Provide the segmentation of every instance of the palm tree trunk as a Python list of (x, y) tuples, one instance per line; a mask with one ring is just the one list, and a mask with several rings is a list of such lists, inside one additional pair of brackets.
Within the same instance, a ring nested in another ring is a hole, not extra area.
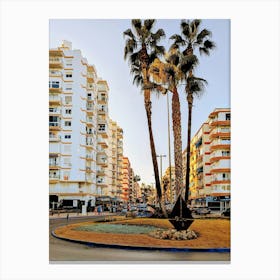
[(152, 127), (151, 114), (152, 116), (151, 106), (151, 102), (149, 97), (151, 93), (147, 90), (144, 91), (145, 101), (145, 107), (148, 125), (150, 144), (151, 152), (153, 165), (155, 178), (155, 183), (157, 194), (158, 200), (160, 207), (161, 210), (164, 216), (167, 217), (166, 209), (165, 208), (165, 204), (163, 201), (163, 199), (161, 187), (158, 168), (157, 157), (155, 147), (153, 134)]
[(173, 128), (174, 146), (174, 150), (175, 172), (175, 184), (177, 198), (183, 186), (183, 179), (182, 158), (182, 149), (181, 128), (181, 119), (180, 104), (179, 95), (176, 87), (174, 85), (172, 92), (172, 118)]
[(192, 94), (188, 93), (187, 99), (188, 101), (188, 131), (187, 142), (186, 161), (186, 182), (185, 195), (185, 199), (186, 203), (188, 201), (189, 187), (190, 169), (190, 150), (191, 134), (192, 116), (193, 97)]

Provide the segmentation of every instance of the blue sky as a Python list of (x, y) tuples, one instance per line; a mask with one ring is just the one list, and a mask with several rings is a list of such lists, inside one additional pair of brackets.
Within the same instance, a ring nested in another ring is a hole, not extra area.
[[(146, 118), (144, 107), (143, 96), (140, 89), (133, 85), (128, 62), (123, 60), (123, 53), (125, 42), (122, 32), (131, 27), (131, 20), (93, 20), (89, 19), (61, 20), (50, 20), (50, 48), (54, 48), (60, 45), (63, 39), (72, 42), (73, 49), (80, 49), (90, 64), (95, 64), (98, 76), (108, 81), (110, 89), (109, 98), (109, 115), (124, 129), (124, 154), (129, 157), (135, 173), (140, 175), (142, 181), (149, 184), (154, 182)], [(212, 39), (217, 46), (210, 56), (200, 56), (200, 64), (195, 72), (196, 76), (204, 78), (209, 82), (204, 95), (199, 99), (195, 99), (193, 110), (192, 135), (194, 135), (201, 125), (207, 118), (210, 112), (216, 108), (225, 107), (230, 107), (230, 20), (202, 20), (201, 28), (206, 28), (212, 31)], [(152, 121), (157, 154), (168, 154), (168, 141), (166, 97), (154, 95), (152, 99)], [(164, 20), (158, 19), (153, 30), (163, 28), (167, 36), (161, 43), (168, 49), (171, 43), (169, 37), (176, 33), (180, 33), (180, 19), (174, 19)], [(182, 140), (184, 149), (187, 143), (187, 108), (186, 97), (182, 87), (180, 94), (182, 121)], [(163, 158), (163, 172), (168, 166), (168, 158)], [(173, 135), (171, 135), (171, 150), (173, 165)]]

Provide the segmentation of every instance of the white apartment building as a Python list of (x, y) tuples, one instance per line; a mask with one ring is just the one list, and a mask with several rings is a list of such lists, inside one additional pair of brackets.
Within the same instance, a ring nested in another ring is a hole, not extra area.
[(108, 195), (112, 195), (112, 186), (113, 182), (112, 173), (112, 149), (109, 149), (109, 144), (108, 140), (109, 134), (108, 97), (109, 88), (106, 81), (98, 78), (95, 67), (87, 62), (87, 59), (83, 57), (80, 50), (73, 50), (71, 43), (67, 41), (63, 41), (62, 45), (55, 49), (49, 49), (49, 184), (50, 206), (53, 208), (62, 203), (66, 206), (82, 209), (84, 213), (88, 207), (94, 206), (97, 197)]

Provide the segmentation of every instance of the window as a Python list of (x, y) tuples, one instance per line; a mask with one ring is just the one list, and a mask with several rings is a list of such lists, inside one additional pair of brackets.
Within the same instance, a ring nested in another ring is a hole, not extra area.
[(72, 110), (70, 109), (66, 109), (65, 112), (65, 114), (71, 114), (72, 112)]
[(71, 135), (69, 134), (67, 134), (63, 136), (65, 137), (63, 138), (67, 139), (71, 139)]
[(225, 116), (226, 120), (230, 120), (230, 113), (226, 113)]
[(65, 121), (64, 125), (68, 127), (72, 126), (71, 125), (71, 121)]
[(59, 81), (49, 81), (49, 88), (59, 88)]
[(222, 156), (230, 156), (230, 151), (222, 151)]
[(71, 104), (72, 102), (72, 96), (65, 96), (65, 104)]
[(66, 75), (66, 78), (72, 78), (72, 73), (66, 73), (65, 77)]
[(98, 130), (101, 131), (105, 131), (106, 127), (106, 125), (104, 124), (99, 124)]
[(60, 119), (56, 116), (49, 116), (49, 122), (55, 123), (53, 122), (57, 123), (59, 120)]
[(228, 173), (223, 173), (222, 176), (223, 179), (229, 179), (229, 177), (230, 177)]

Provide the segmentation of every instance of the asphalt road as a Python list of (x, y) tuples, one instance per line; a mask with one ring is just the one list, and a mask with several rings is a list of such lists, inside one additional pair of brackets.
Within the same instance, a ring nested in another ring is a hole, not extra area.
[[(175, 262), (200, 262), (206, 263), (210, 262), (229, 263), (230, 259), (230, 253), (202, 252), (170, 252), (156, 251), (134, 250), (127, 250), (107, 248), (101, 248), (88, 246), (71, 242), (61, 240), (56, 238), (51, 235), (51, 231), (58, 226), (67, 224), (66, 219), (50, 219), (49, 226), (49, 259), (50, 263), (78, 262), (76, 263), (97, 262), (115, 263), (122, 262), (128, 263), (133, 262), (149, 263), (151, 262), (155, 263), (166, 262), (170, 263)], [(100, 219), (97, 217), (92, 217), (90, 218), (86, 217), (84, 218), (76, 218), (70, 219), (68, 223), (72, 223)]]

